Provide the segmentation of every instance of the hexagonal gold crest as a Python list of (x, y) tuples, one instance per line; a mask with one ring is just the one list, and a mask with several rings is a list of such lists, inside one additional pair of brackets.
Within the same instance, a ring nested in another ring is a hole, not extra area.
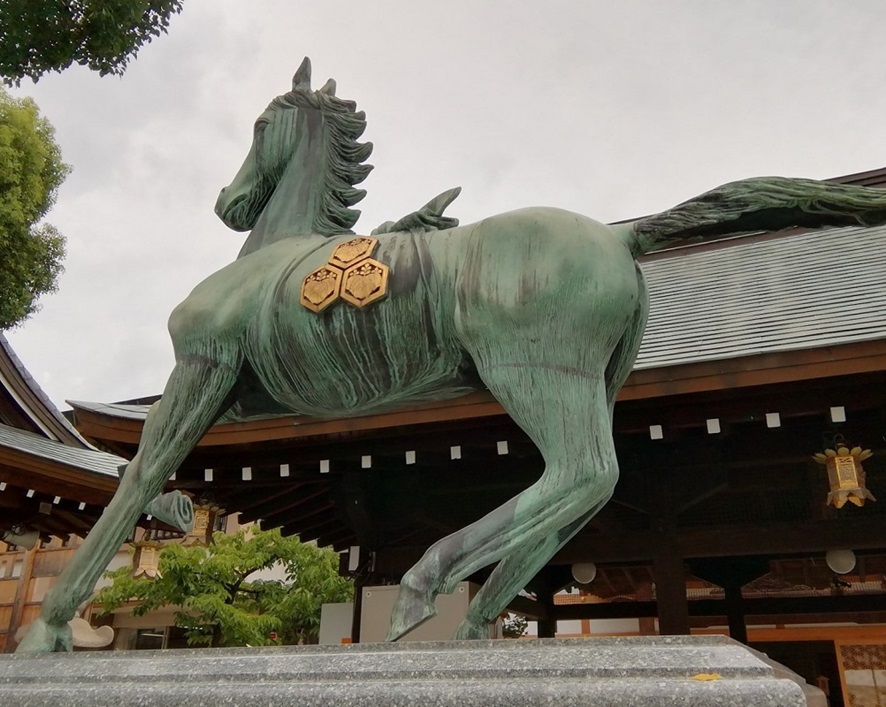
[(301, 287), (300, 302), (306, 308), (314, 312), (319, 313), (339, 299), (342, 271), (327, 264), (318, 268), (305, 277)]
[(343, 275), (340, 295), (343, 300), (357, 307), (363, 307), (384, 297), (387, 293), (387, 284), (389, 273), (389, 266), (370, 258), (353, 265), (346, 270)]
[(376, 238), (364, 236), (360, 236), (349, 240), (336, 246), (329, 259), (329, 264), (340, 268), (343, 270), (372, 256), (379, 242)]

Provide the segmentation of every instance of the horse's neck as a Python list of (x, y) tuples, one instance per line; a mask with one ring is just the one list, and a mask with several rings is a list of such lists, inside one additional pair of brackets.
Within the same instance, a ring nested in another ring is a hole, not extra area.
[(273, 194), (240, 251), (238, 259), (285, 238), (306, 237), (316, 232), (313, 225), (323, 205), (325, 190), (326, 162), (322, 139), (304, 139), (290, 161)]

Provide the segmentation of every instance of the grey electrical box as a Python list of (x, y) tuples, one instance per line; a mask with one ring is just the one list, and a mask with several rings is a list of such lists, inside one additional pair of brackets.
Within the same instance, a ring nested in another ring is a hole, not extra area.
[[(438, 615), (403, 636), (399, 641), (427, 641), (452, 640), (458, 627), (467, 614), (468, 605), (480, 586), (467, 582), (460, 582), (452, 594), (438, 596), (436, 600)], [(363, 587), (360, 629), (360, 643), (382, 642), (385, 640), (389, 627), (391, 614), (399, 589), (399, 585)], [(500, 623), (496, 623), (494, 627), (490, 627), (490, 638), (495, 638)]]

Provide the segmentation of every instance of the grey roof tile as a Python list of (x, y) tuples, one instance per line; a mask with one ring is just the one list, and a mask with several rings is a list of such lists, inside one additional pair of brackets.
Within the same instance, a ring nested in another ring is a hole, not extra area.
[(16, 450), (91, 472), (114, 477), (118, 476), (117, 467), (128, 462), (124, 459), (98, 450), (71, 447), (36, 434), (0, 424), (0, 446)]
[(649, 283), (651, 302), (650, 318), (635, 368), (646, 369), (768, 353), (822, 347), (886, 338), (886, 227), (846, 228), (810, 232), (761, 241), (736, 242), (720, 249), (685, 249), (669, 257), (644, 262), (642, 267)]
[[(93, 448), (61, 413), (32, 376), (10, 345), (4, 334), (0, 331), (0, 348), (18, 374), (21, 381), (41, 403), (46, 413), (52, 417), (59, 426), (73, 438), (74, 444), (78, 443), (87, 448)], [(33, 411), (23, 407), (23, 412), (30, 417), (33, 417)]]
[(92, 411), (118, 418), (126, 419), (141, 420), (145, 418), (150, 405), (115, 403), (101, 403), (71, 400), (65, 401), (73, 407), (80, 409)]

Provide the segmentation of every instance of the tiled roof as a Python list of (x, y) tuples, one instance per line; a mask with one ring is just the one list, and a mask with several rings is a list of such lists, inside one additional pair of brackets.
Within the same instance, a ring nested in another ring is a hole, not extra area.
[(70, 447), (36, 434), (0, 424), (0, 447), (16, 450), (86, 471), (114, 477), (118, 475), (117, 469), (121, 465), (127, 463), (125, 459), (93, 449)]
[(650, 318), (635, 369), (649, 369), (751, 355), (814, 348), (886, 338), (886, 226), (871, 228), (842, 228), (788, 235), (766, 240), (740, 239), (715, 249), (693, 248), (675, 250), (673, 255), (645, 262), (642, 266), (649, 283), (651, 303)]
[(148, 410), (151, 405), (115, 403), (99, 403), (82, 401), (68, 400), (66, 402), (74, 408), (92, 411), (117, 418), (139, 420), (145, 419)]
[(64, 416), (58, 410), (20, 360), (4, 335), (0, 331), (0, 389), (5, 390), (5, 394), (10, 397), (22, 418), (32, 429), (41, 431), (45, 436), (71, 446), (89, 448), (90, 446)]

